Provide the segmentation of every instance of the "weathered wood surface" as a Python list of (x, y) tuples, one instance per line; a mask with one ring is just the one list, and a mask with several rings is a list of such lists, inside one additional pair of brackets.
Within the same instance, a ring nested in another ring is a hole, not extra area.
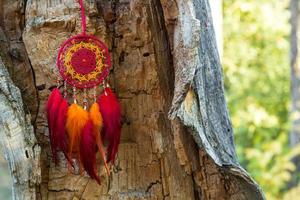
[[(176, 85), (182, 86), (183, 84), (189, 85), (189, 89), (180, 90), (174, 97), (178, 99), (185, 98), (180, 105), (173, 104), (173, 109), (170, 114), (173, 118), (175, 114), (183, 123), (190, 128), (192, 134), (199, 147), (204, 148), (206, 152), (222, 170), (230, 175), (227, 181), (233, 183), (234, 187), (238, 191), (238, 199), (263, 199), (262, 194), (259, 188), (248, 176), (238, 163), (235, 151), (233, 137), (233, 133), (224, 97), (222, 73), (222, 70), (216, 44), (216, 41), (208, 1), (204, 0), (195, 0), (190, 4), (182, 4), (186, 11), (180, 13), (187, 13), (188, 10), (193, 19), (185, 19), (186, 15), (178, 19), (184, 23), (185, 20), (192, 21), (196, 20), (199, 24), (194, 26), (199, 28), (190, 28), (193, 30), (199, 30), (199, 43), (195, 37), (189, 38), (186, 34), (186, 26), (182, 26), (181, 35), (182, 44), (188, 44), (182, 48), (190, 50), (194, 56), (194, 59), (186, 59), (194, 64), (189, 64), (190, 70), (196, 72), (190, 76), (184, 72), (187, 68), (186, 63), (174, 63), (175, 72), (175, 92), (176, 90)], [(184, 60), (186, 54), (180, 55), (174, 55), (175, 59)], [(194, 55), (195, 48), (197, 48), (197, 53)], [(175, 34), (174, 40), (178, 40)]]
[(39, 185), (40, 181), (40, 170), (39, 161), (40, 149), (38, 145), (37, 146), (33, 128), (30, 121), (30, 115), (25, 115), (23, 105), (21, 94), (18, 88), (14, 85), (0, 56), (0, 114), (0, 125), (1, 129), (0, 134), (0, 147), (4, 154), (7, 161), (8, 161), (9, 167), (13, 180), (13, 199), (17, 200), (28, 199), (35, 199), (36, 194), (35, 186)]
[[(121, 144), (116, 166), (112, 168), (112, 177), (108, 180), (103, 169), (99, 167), (103, 184), (99, 186), (86, 176), (70, 174), (66, 171), (64, 162), (57, 168), (51, 162), (47, 126), (44, 109), (45, 102), (56, 80), (55, 60), (59, 46), (66, 38), (80, 32), (79, 6), (75, 0), (27, 0), (25, 5), (23, 1), (0, 0), (0, 11), (1, 27), (14, 26), (6, 29), (3, 35), (10, 36), (10, 30), (18, 30), (19, 36), (17, 42), (22, 46), (24, 42), (27, 51), (19, 54), (23, 56), (24, 68), (32, 75), (11, 74), (21, 91), (27, 88), (39, 97), (34, 103), (25, 98), (26, 94), (22, 93), (25, 105), (40, 105), (31, 107), (30, 112), (36, 120), (32, 121), (38, 143), (41, 148), (40, 166), (41, 172), (41, 182), (36, 189), (36, 199), (214, 199), (218, 200), (233, 199), (264, 199), (262, 192), (245, 171), (238, 164), (234, 148), (231, 125), (229, 119), (223, 92), (222, 73), (212, 27), (211, 16), (207, 0), (125, 0), (85, 1), (87, 15), (88, 31), (103, 39), (109, 47), (113, 61), (113, 69), (110, 77), (112, 85), (119, 97), (123, 110), (123, 119)], [(8, 18), (11, 8), (15, 9), (14, 17)], [(23, 16), (26, 6), (25, 21), (21, 20)], [(10, 46), (12, 39), (4, 43)], [(28, 188), (35, 189), (35, 183)]]
[(26, 199), (35, 199), (36, 195), (36, 186), (39, 186), (41, 176), (39, 163), (40, 148), (37, 144), (36, 138), (34, 134), (34, 129), (31, 123), (34, 123), (37, 112), (38, 105), (36, 89), (34, 83), (34, 75), (30, 65), (24, 45), (22, 41), (22, 29), (24, 26), (24, 1), (0, 1), (0, 114), (0, 143), (1, 149), (9, 164), (9, 168), (13, 179), (13, 198), (17, 200)]

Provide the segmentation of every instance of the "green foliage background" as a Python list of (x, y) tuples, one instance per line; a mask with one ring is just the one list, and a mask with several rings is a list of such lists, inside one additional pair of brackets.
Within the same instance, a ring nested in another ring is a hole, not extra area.
[(284, 194), (288, 193), (287, 184), (291, 177), (290, 171), (294, 170), (295, 166), (290, 161), (291, 157), (296, 154), (296, 150), (291, 150), (288, 145), (289, 126), (290, 124), (288, 116), (290, 105), (290, 75), (289, 58), (290, 12), (288, 8), (288, 1), (284, 0), (223, 0), (224, 25), (223, 29), (224, 39), (224, 47), (223, 64), (225, 80), (225, 88), (231, 117), (235, 132), (235, 141), (239, 158), (241, 163), (261, 186), (265, 192), (268, 200), (276, 200), (283, 199)]
[[(290, 161), (291, 157), (297, 152), (289, 148), (288, 143), (288, 135), (290, 122), (288, 116), (290, 105), (290, 79), (289, 56), (289, 44), (290, 26), (289, 22), (290, 14), (287, 0), (223, 0), (223, 25), (224, 47), (223, 64), (225, 80), (225, 89), (231, 117), (235, 132), (235, 141), (239, 158), (241, 163), (261, 186), (265, 192), (268, 200), (295, 199), (300, 196), (300, 187), (288, 191), (287, 184), (291, 177), (291, 171), (295, 168)], [(0, 157), (0, 199), (11, 199), (11, 182), (7, 168), (3, 161)]]
[(0, 200), (7, 200), (12, 199), (12, 192), (11, 190), (12, 182), (8, 168), (7, 163), (2, 156), (2, 152), (0, 150)]

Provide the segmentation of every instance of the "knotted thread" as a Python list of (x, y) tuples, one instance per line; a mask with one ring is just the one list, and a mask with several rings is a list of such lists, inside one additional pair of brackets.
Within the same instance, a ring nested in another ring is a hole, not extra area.
[(82, 31), (82, 35), (86, 35), (86, 18), (84, 10), (84, 7), (83, 0), (79, 0), (80, 7), (81, 11), (81, 17)]

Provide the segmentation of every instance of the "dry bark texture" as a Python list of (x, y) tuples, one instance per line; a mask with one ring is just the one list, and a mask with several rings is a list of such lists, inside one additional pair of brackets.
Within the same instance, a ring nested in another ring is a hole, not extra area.
[[(66, 171), (65, 162), (56, 167), (52, 164), (50, 155), (47, 125), (44, 106), (51, 89), (56, 85), (57, 73), (55, 66), (55, 60), (59, 46), (67, 38), (80, 32), (80, 16), (79, 7), (76, 0), (18, 0), (12, 1), (0, 0), (0, 16), (3, 33), (8, 39), (1, 39), (2, 44), (8, 46), (6, 53), (13, 62), (4, 65), (10, 70), (16, 72), (11, 74), (14, 82), (21, 90), (25, 107), (31, 115), (36, 137), (41, 150), (40, 158), (41, 182), (37, 180), (27, 186), (34, 192), (30, 197), (24, 194), (24, 199), (159, 199), (247, 200), (264, 199), (262, 192), (256, 184), (243, 169), (239, 166), (234, 149), (232, 128), (229, 119), (223, 93), (222, 73), (213, 31), (208, 0), (90, 0), (85, 2), (88, 26), (88, 32), (102, 38), (109, 47), (113, 61), (113, 67), (110, 77), (110, 81), (120, 100), (122, 107), (122, 135), (119, 153), (116, 164), (112, 169), (112, 176), (108, 180), (103, 169), (99, 168), (103, 184), (99, 186), (86, 176), (70, 174)], [(18, 53), (13, 53), (16, 48)]]
[(33, 126), (38, 109), (37, 93), (34, 82), (34, 75), (30, 65), (22, 38), (22, 30), (25, 24), (24, 17), (24, 10), (25, 12), (24, 2), (20, 1), (0, 1), (0, 114), (0, 148), (8, 162), (13, 180), (13, 198), (17, 200), (26, 199), (35, 199), (36, 195), (36, 187), (40, 182), (40, 168), (39, 163), (40, 148), (37, 144)]

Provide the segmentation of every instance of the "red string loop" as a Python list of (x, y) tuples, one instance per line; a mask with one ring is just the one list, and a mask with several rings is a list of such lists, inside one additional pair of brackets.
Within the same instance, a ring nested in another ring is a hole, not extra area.
[(86, 35), (86, 18), (84, 8), (83, 0), (79, 0), (80, 7), (81, 11), (81, 16), (82, 30), (82, 35)]

